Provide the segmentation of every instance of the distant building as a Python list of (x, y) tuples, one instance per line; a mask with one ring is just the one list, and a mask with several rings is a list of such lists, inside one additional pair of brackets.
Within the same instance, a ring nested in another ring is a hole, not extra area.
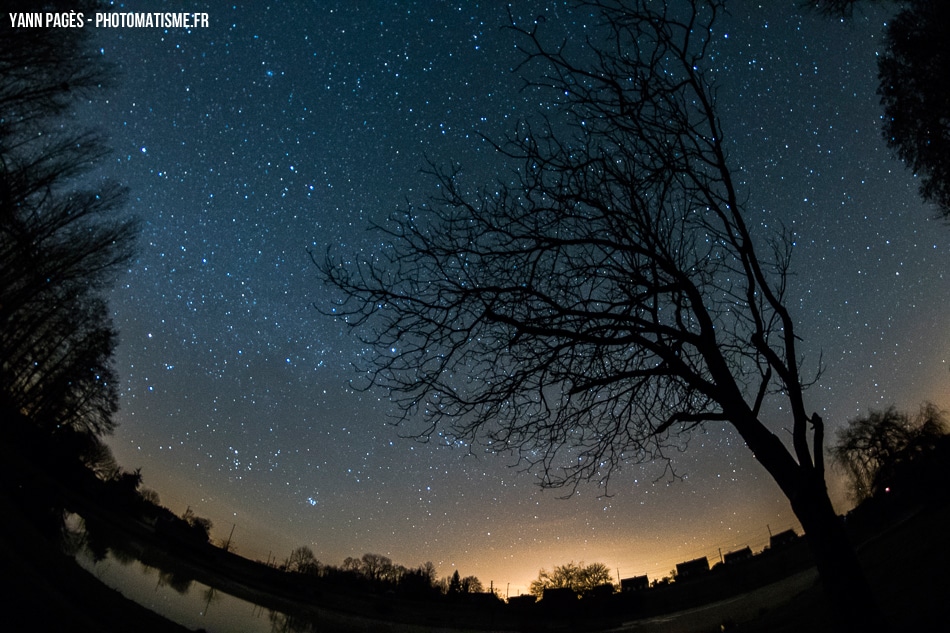
[(562, 587), (554, 588), (549, 587), (544, 589), (542, 596), (542, 604), (551, 605), (555, 606), (577, 604), (578, 594), (574, 589)]
[(610, 583), (605, 583), (588, 589), (583, 592), (582, 597), (586, 600), (601, 600), (608, 599), (617, 591), (614, 585)]
[(772, 550), (783, 547), (796, 542), (799, 537), (795, 532), (793, 528), (771, 536), (770, 537), (770, 548)]
[(724, 554), (723, 562), (727, 565), (738, 563), (752, 558), (753, 554), (751, 548), (748, 546), (745, 548)]
[(525, 594), (517, 596), (512, 596), (508, 598), (508, 604), (516, 608), (526, 608), (535, 604), (537, 600), (535, 595), (530, 594)]
[(683, 580), (695, 577), (703, 574), (709, 571), (709, 565), (707, 557), (704, 557), (676, 564), (677, 580)]
[(648, 577), (647, 575), (644, 575), (621, 579), (621, 591), (625, 593), (628, 592), (633, 592), (645, 590), (649, 587)]
[(495, 607), (503, 603), (500, 597), (496, 594), (492, 592), (471, 592), (463, 595), (466, 602), (482, 608), (488, 608)]

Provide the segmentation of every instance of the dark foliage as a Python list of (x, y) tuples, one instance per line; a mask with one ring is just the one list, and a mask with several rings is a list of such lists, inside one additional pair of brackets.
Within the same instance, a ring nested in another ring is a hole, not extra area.
[(446, 594), (450, 596), (454, 596), (462, 593), (462, 587), (460, 573), (456, 569), (448, 583)]
[(945, 0), (914, 0), (905, 6), (888, 25), (885, 37), (885, 49), (878, 62), (880, 83), (878, 91), (884, 110), (883, 135), (888, 145), (920, 178), (920, 194), (926, 200), (935, 204), (946, 219), (950, 219), (950, 82), (945, 78), (950, 77), (950, 3)]
[[(904, 3), (893, 0), (877, 0), (879, 4), (887, 3), (901, 8), (885, 29), (884, 47), (878, 61), (879, 91), (884, 112), (882, 134), (889, 148), (912, 169), (920, 179), (919, 191), (923, 200), (936, 204), (939, 214), (950, 220), (950, 116), (950, 86), (943, 79), (950, 71), (950, 3), (940, 0), (910, 0)], [(826, 15), (842, 18), (851, 17), (857, 7), (872, 4), (875, 0), (807, 0), (801, 5), (813, 8)]]
[[(119, 213), (126, 192), (114, 183), (93, 181), (87, 174), (108, 153), (101, 137), (94, 131), (75, 128), (73, 111), (107, 84), (111, 71), (90, 47), (90, 29), (53, 29), (7, 28), (0, 39), (0, 397), (5, 405), (24, 414), (52, 435), (68, 428), (97, 437), (113, 430), (118, 393), (111, 360), (117, 337), (103, 295), (130, 257), (137, 226)], [(20, 8), (35, 10), (42, 7), (31, 3)]]
[(183, 522), (187, 525), (189, 538), (201, 543), (208, 543), (210, 540), (210, 532), (213, 526), (212, 521), (209, 519), (197, 516), (189, 506), (182, 516)]
[(852, 17), (856, 7), (861, 5), (878, 4), (889, 2), (893, 3), (896, 0), (802, 0), (801, 6), (814, 9), (823, 14), (834, 17)]
[(892, 407), (882, 411), (872, 411), (866, 416), (856, 418), (838, 432), (836, 444), (830, 449), (833, 460), (849, 475), (851, 496), (857, 503), (887, 494), (904, 495), (927, 491), (930, 496), (939, 493), (945, 495), (948, 491), (940, 490), (947, 482), (950, 468), (943, 463), (946, 454), (949, 426), (943, 413), (932, 404), (927, 403), (913, 417)]

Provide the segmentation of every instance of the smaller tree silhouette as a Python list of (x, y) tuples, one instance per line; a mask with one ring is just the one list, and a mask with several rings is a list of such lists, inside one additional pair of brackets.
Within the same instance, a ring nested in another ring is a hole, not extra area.
[(401, 572), (397, 580), (398, 590), (405, 595), (411, 595), (417, 597), (426, 597), (442, 593), (436, 586), (436, 570), (435, 566), (432, 562), (428, 561), (427, 562), (413, 569), (407, 569), (400, 566)]
[(883, 411), (870, 411), (868, 415), (851, 420), (848, 426), (838, 431), (836, 443), (830, 450), (834, 462), (845, 471), (849, 479), (850, 494), (855, 502), (859, 503), (888, 491), (894, 482), (910, 472), (910, 465), (932, 457), (937, 446), (949, 431), (945, 415), (931, 403), (925, 403), (914, 418), (891, 407)]
[(475, 576), (468, 576), (461, 579), (461, 588), (463, 593), (479, 593), (484, 592), (484, 588), (480, 580)]
[(435, 565), (432, 561), (427, 561), (418, 567), (418, 571), (420, 575), (426, 579), (427, 583), (431, 586), (435, 585), (437, 578), (437, 570)]
[(207, 543), (210, 539), (210, 533), (214, 523), (209, 519), (197, 516), (189, 506), (181, 517), (191, 529), (192, 535), (196, 540)]
[(148, 488), (142, 488), (139, 490), (139, 494), (143, 501), (149, 504), (156, 506), (160, 506), (161, 502), (159, 493), (156, 490)]
[(551, 573), (544, 569), (540, 570), (538, 578), (531, 583), (529, 591), (535, 596), (542, 597), (545, 589), (558, 588), (568, 588), (580, 593), (591, 590), (596, 587), (611, 583), (611, 576), (609, 568), (602, 563), (593, 563), (585, 566), (583, 562), (579, 563), (570, 562), (564, 565), (555, 566)]
[(393, 573), (394, 567), (393, 561), (390, 558), (383, 555), (372, 553), (365, 553), (361, 558), (361, 573), (368, 579), (373, 582), (390, 579)]
[(313, 575), (319, 574), (321, 566), (310, 547), (306, 546), (301, 546), (293, 549), (285, 564), (287, 571), (297, 573)]
[(455, 570), (448, 584), (446, 594), (450, 596), (456, 596), (462, 593), (462, 585), (460, 575), (458, 571), (459, 570)]

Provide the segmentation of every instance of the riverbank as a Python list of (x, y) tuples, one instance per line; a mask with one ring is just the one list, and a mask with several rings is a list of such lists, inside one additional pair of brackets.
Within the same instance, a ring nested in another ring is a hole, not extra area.
[[(0, 511), (5, 519), (0, 525), (0, 573), (14, 585), (0, 595), (0, 601), (7, 610), (5, 631), (59, 630), (108, 632), (134, 630), (146, 633), (179, 633), (189, 630), (157, 615), (108, 588), (41, 536), (6, 495), (0, 495)], [(925, 631), (945, 614), (945, 570), (950, 568), (950, 549), (946, 541), (950, 520), (950, 504), (941, 503), (910, 513), (890, 528), (865, 539), (858, 550), (881, 607), (896, 631)], [(240, 582), (232, 564), (188, 565), (207, 584), (298, 617), (298, 623), (314, 618), (336, 631), (362, 630), (371, 625), (377, 630), (417, 631), (474, 628), (485, 630), (561, 630), (566, 622), (514, 617), (509, 608), (468, 620), (458, 610), (391, 599), (385, 596), (299, 595), (282, 591), (278, 583)], [(766, 587), (703, 606), (650, 617), (631, 613), (620, 620), (599, 618), (589, 613), (570, 619), (575, 627), (641, 633), (709, 633), (726, 630), (760, 633), (807, 631), (814, 633), (837, 631), (813, 568)], [(338, 607), (329, 613), (314, 606), (320, 603)], [(243, 565), (258, 565), (240, 558)]]

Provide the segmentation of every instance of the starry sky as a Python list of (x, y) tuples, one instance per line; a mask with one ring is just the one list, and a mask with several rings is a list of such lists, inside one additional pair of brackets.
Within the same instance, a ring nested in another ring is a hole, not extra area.
[[(683, 479), (669, 482), (658, 466), (629, 466), (614, 478), (609, 499), (591, 484), (567, 500), (511, 466), (511, 458), (412, 442), (389, 423), (386, 394), (352, 391), (353, 362), (367, 353), (350, 331), (317, 311), (331, 300), (307, 254), (333, 245), (353, 252), (378, 248), (366, 228), (408, 201), (423, 202), (434, 184), (420, 173), (426, 156), (439, 163), (458, 162), (487, 182), (497, 177), (498, 159), (475, 131), (497, 136), (540, 106), (512, 71), (519, 59), (503, 2), (144, 2), (116, 3), (119, 11), (207, 11), (208, 29), (98, 29), (94, 44), (120, 71), (116, 87), (82, 111), (109, 136), (116, 153), (99, 171), (131, 187), (129, 211), (143, 220), (139, 255), (119, 280), (110, 300), (122, 338), (116, 361), (122, 380), (120, 427), (109, 442), (123, 467), (143, 469), (144, 481), (176, 513), (190, 508), (215, 522), (214, 538), (232, 536), (238, 552), (251, 558), (282, 560), (297, 545), (309, 545), (321, 561), (333, 564), (365, 552), (378, 552), (410, 567), (431, 559), (443, 576), (459, 570), (514, 596), (525, 591), (540, 569), (571, 561), (602, 562), (622, 576), (664, 577), (679, 561), (748, 546), (760, 550), (772, 532), (799, 526), (777, 487), (729, 427), (710, 424), (673, 463)], [(834, 428), (873, 407), (915, 408), (925, 399), (950, 409), (950, 327), (946, 315), (950, 231), (917, 196), (915, 178), (891, 156), (880, 137), (875, 69), (888, 9), (867, 10), (846, 22), (801, 12), (797, 0), (761, 3), (736, 0), (717, 28), (709, 71), (715, 76), (733, 165), (753, 224), (791, 227), (796, 237), (791, 305), (811, 368), (822, 353), (826, 372), (808, 394), (808, 404)], [(544, 15), (545, 27), (579, 42), (591, 20), (559, 1), (511, 1), (511, 15), (522, 24)], [(844, 489), (834, 472), (829, 486), (840, 510), (848, 508)]]

